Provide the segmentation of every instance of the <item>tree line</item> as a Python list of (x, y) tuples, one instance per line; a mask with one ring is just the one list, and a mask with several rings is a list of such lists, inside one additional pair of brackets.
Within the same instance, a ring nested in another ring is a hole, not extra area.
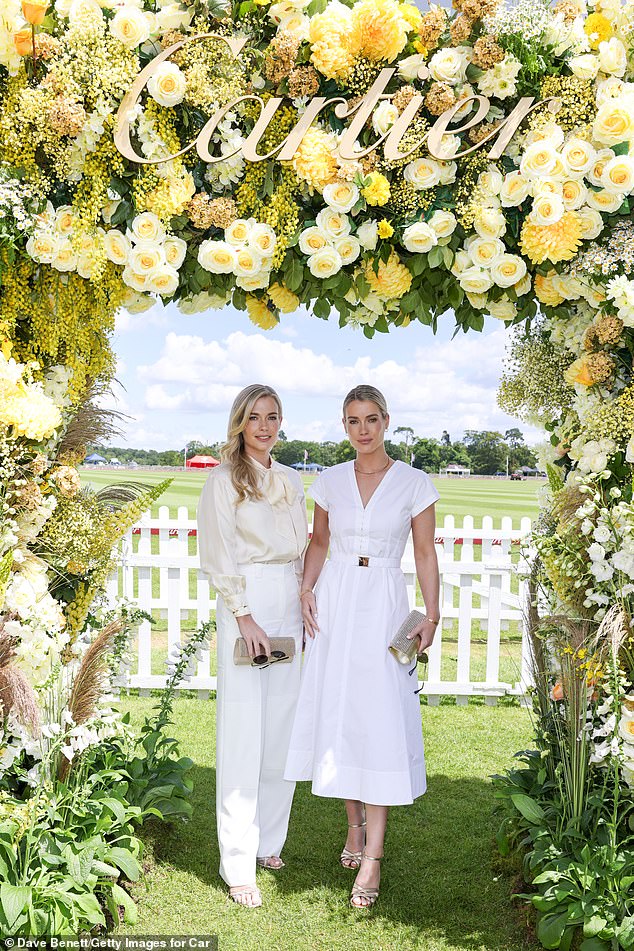
[[(469, 467), (474, 474), (486, 475), (507, 471), (512, 472), (523, 466), (535, 467), (536, 458), (532, 450), (525, 444), (524, 435), (517, 427), (504, 432), (467, 430), (461, 440), (453, 441), (447, 430), (439, 437), (418, 437), (412, 428), (400, 426), (394, 430), (393, 438), (385, 441), (386, 452), (393, 458), (410, 464), (413, 456), (413, 466), (434, 473), (452, 463)], [(332, 466), (354, 458), (355, 452), (349, 442), (289, 440), (282, 430), (272, 455), (282, 464), (292, 465), (306, 461), (325, 466)], [(220, 442), (207, 444), (200, 441), (190, 441), (185, 448), (165, 451), (94, 446), (90, 451), (96, 451), (109, 461), (115, 457), (121, 463), (133, 462), (146, 466), (183, 466), (185, 457), (190, 458), (195, 455), (211, 455), (219, 459)]]

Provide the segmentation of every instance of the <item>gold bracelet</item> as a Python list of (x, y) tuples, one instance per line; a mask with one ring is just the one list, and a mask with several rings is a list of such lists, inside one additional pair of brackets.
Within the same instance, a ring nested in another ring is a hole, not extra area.
[(424, 621), (431, 623), (435, 626), (436, 626), (440, 623), (440, 619), (434, 619), (429, 617), (425, 615), (424, 617)]
[(302, 591), (299, 596), (301, 601), (301, 599), (304, 595), (309, 593), (312, 594), (314, 593), (312, 589), (306, 589)]

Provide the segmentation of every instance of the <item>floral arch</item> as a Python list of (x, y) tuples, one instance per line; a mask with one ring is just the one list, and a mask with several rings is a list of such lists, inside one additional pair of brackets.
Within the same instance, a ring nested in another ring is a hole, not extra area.
[[(4, 506), (0, 535), (0, 635), (9, 639), (12, 663), (40, 701), (63, 666), (75, 663), (82, 638), (97, 629), (93, 603), (108, 571), (112, 544), (156, 493), (117, 500), (80, 495), (76, 466), (87, 443), (106, 423), (91, 399), (113, 374), (109, 337), (118, 307), (140, 313), (158, 296), (190, 314), (234, 304), (264, 331), (304, 304), (316, 316), (358, 326), (368, 337), (418, 320), (435, 328), (439, 316), (453, 310), (457, 330), (481, 330), (487, 314), (510, 326), (509, 360), (499, 396), (505, 409), (543, 426), (551, 436), (550, 493), (533, 537), (532, 579), (541, 612), (563, 619), (546, 626), (532, 609), (542, 760), (500, 789), (511, 806), (506, 828), (555, 837), (530, 782), (581, 831), (590, 794), (605, 777), (627, 798), (634, 781), (634, 726), (630, 731), (634, 666), (628, 638), (634, 588), (634, 525), (632, 517), (634, 298), (634, 232), (629, 197), (634, 188), (634, 7), (612, 0), (521, 1), (511, 9), (490, 0), (456, 0), (453, 13), (432, 5), (426, 13), (400, 0), (240, 0), (227, 9), (201, 0), (6, 0), (0, 13), (0, 371)], [(15, 763), (27, 753), (29, 720), (23, 717), (13, 742)], [(626, 905), (593, 934), (606, 941), (630, 914)], [(552, 942), (549, 895), (541, 883), (542, 940)], [(549, 858), (533, 846), (534, 872), (550, 871)], [(574, 841), (559, 840), (561, 851), (577, 862)], [(624, 834), (617, 820), (611, 841), (616, 855)], [(576, 925), (564, 922), (557, 941), (565, 943)], [(566, 756), (586, 765), (575, 779)]]

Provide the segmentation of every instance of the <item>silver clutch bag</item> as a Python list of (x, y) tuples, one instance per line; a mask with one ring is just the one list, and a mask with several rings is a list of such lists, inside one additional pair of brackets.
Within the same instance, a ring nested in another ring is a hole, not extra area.
[[(400, 664), (407, 665), (416, 662), (418, 651), (418, 646), (420, 642), (418, 637), (410, 639), (406, 636), (425, 619), (425, 615), (421, 612), (417, 610), (412, 610), (397, 631), (388, 647), (389, 652), (393, 655)], [(427, 663), (427, 656), (423, 653), (420, 657), (421, 662)]]
[(295, 655), (295, 640), (291, 637), (270, 637), (271, 651), (269, 655), (263, 654), (257, 655), (252, 659), (249, 654), (246, 643), (242, 637), (238, 637), (234, 643), (233, 659), (234, 665), (257, 667), (263, 669), (277, 663), (290, 663)]

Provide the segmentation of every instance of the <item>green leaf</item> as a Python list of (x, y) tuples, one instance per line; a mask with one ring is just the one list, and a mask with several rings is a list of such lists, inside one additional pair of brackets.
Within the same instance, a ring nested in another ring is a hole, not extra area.
[(130, 896), (122, 887), (117, 884), (113, 884), (112, 889), (112, 894), (113, 898), (117, 904), (122, 906), (124, 910), (124, 921), (130, 924), (135, 924), (138, 916), (137, 908), (134, 902)]
[(609, 943), (598, 938), (594, 937), (590, 937), (583, 940), (579, 948), (579, 951), (609, 951), (610, 947)]
[(521, 815), (534, 825), (540, 824), (545, 818), (545, 814), (543, 810), (535, 800), (528, 796), (521, 794), (513, 794), (511, 797), (512, 802)]
[(594, 914), (591, 918), (584, 922), (583, 927), (583, 933), (584, 937), (595, 937), (600, 933), (607, 924), (607, 920)]
[(106, 922), (99, 903), (95, 895), (86, 893), (78, 895), (73, 894), (74, 904), (81, 909), (86, 920), (92, 924), (105, 926)]
[(13, 929), (21, 913), (25, 910), (31, 899), (31, 895), (32, 891), (30, 887), (13, 885), (8, 883), (3, 883), (0, 887), (0, 903), (10, 930)]
[(290, 265), (285, 269), (284, 276), (284, 282), (290, 291), (295, 292), (301, 287), (303, 279), (304, 269), (302, 262), (298, 258), (294, 256), (291, 261)]
[(611, 147), (616, 156), (627, 155), (629, 154), (629, 142), (625, 141)]
[[(634, 916), (628, 916), (622, 920), (615, 933), (619, 943), (620, 947), (628, 951), (634, 947)], [(623, 879), (620, 886), (623, 887)]]
[(559, 948), (562, 936), (566, 927), (569, 922), (568, 913), (563, 911), (563, 913), (544, 915), (540, 920), (537, 927), (537, 937), (546, 949), (555, 949)]
[(438, 267), (444, 263), (443, 248), (436, 246), (431, 249), (427, 256), (428, 263), (430, 267), (434, 269)]

